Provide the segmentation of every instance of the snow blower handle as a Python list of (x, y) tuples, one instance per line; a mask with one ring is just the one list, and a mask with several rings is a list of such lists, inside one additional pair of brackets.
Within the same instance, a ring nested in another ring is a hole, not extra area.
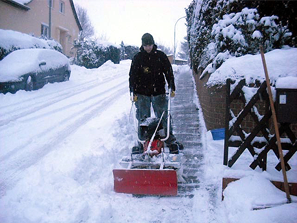
[(171, 104), (171, 97), (174, 97), (175, 96), (175, 92), (171, 90), (173, 89), (169, 88), (168, 91), (169, 89), (168, 98), (168, 103), (167, 118), (167, 133), (165, 138), (163, 139), (161, 139), (161, 141), (165, 141), (169, 138), (170, 132), (170, 123), (171, 119), (170, 121), (171, 115), (170, 116)]
[(150, 154), (151, 148), (152, 143), (154, 139), (158, 129), (161, 123), (163, 116), (165, 112), (164, 110), (163, 112), (160, 119), (154, 132), (149, 142), (146, 153), (149, 154)]
[[(167, 93), (168, 97), (168, 108), (167, 113), (168, 111), (167, 118), (167, 134), (165, 138), (163, 139), (161, 139), (161, 141), (165, 141), (169, 138), (170, 132), (170, 115), (171, 101), (171, 97), (173, 97), (176, 95), (171, 96), (172, 94), (171, 88), (169, 88), (169, 93)], [(154, 133), (151, 138), (148, 145), (147, 153), (150, 153), (151, 150), (150, 150), (152, 142), (155, 137), (157, 131), (162, 121), (164, 115), (166, 111), (163, 111), (162, 115), (161, 116), (157, 126), (154, 132)]]

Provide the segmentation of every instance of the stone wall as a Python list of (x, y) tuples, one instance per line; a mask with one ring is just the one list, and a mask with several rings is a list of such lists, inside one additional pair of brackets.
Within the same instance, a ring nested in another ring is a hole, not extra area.
[(217, 129), (220, 128), (225, 128), (226, 98), (226, 86), (211, 87), (211, 88), (205, 86), (205, 85), (209, 78), (209, 75), (207, 75), (201, 80), (199, 79), (200, 75), (201, 74), (195, 74), (193, 71), (193, 75), (196, 83), (196, 87), (199, 99), (200, 104), (202, 108), (204, 118), (207, 130)]

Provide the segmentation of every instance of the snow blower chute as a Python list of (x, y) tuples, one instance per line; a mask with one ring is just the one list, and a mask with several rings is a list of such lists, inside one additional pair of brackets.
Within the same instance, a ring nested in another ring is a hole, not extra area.
[[(140, 123), (140, 127), (138, 131), (141, 131), (140, 135), (144, 137), (146, 140), (137, 139), (143, 146), (143, 151), (139, 152), (133, 150), (130, 156), (123, 157), (119, 164), (124, 168), (113, 170), (114, 180), (114, 190), (118, 193), (125, 193), (139, 195), (150, 195), (173, 196), (177, 195), (178, 180), (182, 173), (181, 163), (182, 159), (182, 154), (170, 154), (168, 148), (164, 146), (164, 142), (168, 139), (169, 135), (170, 119), (170, 97), (167, 93), (168, 101), (168, 111), (164, 111), (160, 119), (150, 117)], [(168, 112), (167, 129), (167, 134), (165, 135), (161, 122), (164, 112)]]

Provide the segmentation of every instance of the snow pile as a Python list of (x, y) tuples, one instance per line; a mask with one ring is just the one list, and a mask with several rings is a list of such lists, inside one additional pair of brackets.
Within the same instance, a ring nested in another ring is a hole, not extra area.
[[(278, 189), (268, 180), (264, 177), (259, 174), (255, 173), (255, 174), (243, 178), (237, 181), (230, 183), (224, 191), (224, 195), (225, 197), (223, 202), (229, 212), (228, 213), (228, 217), (231, 222), (239, 222), (243, 223), (254, 222), (294, 222), (297, 216), (296, 212), (291, 211), (297, 208), (297, 203), (287, 204), (286, 194)], [(262, 208), (271, 208), (271, 210), (251, 211), (254, 209), (260, 209)], [(297, 197), (292, 196), (294, 202), (297, 202)], [(251, 218), (256, 218), (252, 220)]]
[[(228, 59), (217, 69), (212, 73), (207, 83), (208, 86), (221, 85), (225, 84), (228, 78), (235, 80), (241, 79), (245, 79), (247, 84), (256, 82), (256, 80), (263, 81), (265, 80), (265, 75), (261, 55), (257, 54), (258, 55), (247, 55), (240, 57), (232, 57)], [(281, 49), (274, 50), (265, 54), (265, 58), (271, 83), (275, 83), (276, 80), (281, 77), (285, 77), (289, 76), (293, 77), (297, 77), (297, 48), (285, 48)], [(213, 70), (211, 63), (207, 68), (205, 72)]]
[[(287, 201), (285, 192), (283, 192), (276, 188), (270, 181), (266, 179), (258, 173), (255, 173), (251, 175), (244, 177), (237, 181), (230, 183), (223, 193), (225, 197), (224, 201), (227, 206), (234, 207), (234, 200), (238, 203), (243, 203), (246, 205), (242, 206), (238, 205), (238, 207), (249, 210), (257, 208), (265, 207), (265, 205), (270, 206), (281, 204), (285, 204)], [(236, 210), (235, 213), (240, 211)], [(245, 192), (242, 194), (243, 190)], [(296, 200), (296, 197), (293, 198)]]
[[(222, 161), (224, 153), (224, 140), (213, 140), (210, 130), (203, 135), (203, 140), (205, 155), (205, 166), (206, 164), (204, 179), (208, 179), (202, 185), (201, 190), (197, 190), (197, 196), (194, 197), (198, 212), (202, 209), (206, 209), (200, 214), (207, 219), (201, 222), (205, 222), (251, 223), (281, 223), (286, 222), (295, 223), (297, 218), (297, 196), (291, 196), (293, 203), (287, 204), (286, 194), (274, 186), (270, 181), (272, 180), (279, 181), (283, 181), (282, 175), (281, 171), (277, 171), (274, 167), (280, 161), (275, 158), (274, 152), (269, 152), (267, 160), (268, 162), (267, 171), (263, 172), (258, 168), (254, 170), (250, 169), (249, 166), (253, 159), (247, 149), (231, 169), (222, 165)], [(295, 155), (290, 159), (289, 163), (292, 168), (287, 174), (289, 182), (297, 182), (297, 156)], [(230, 183), (222, 193), (222, 177), (229, 178), (238, 178), (239, 180)], [(203, 190), (210, 191), (212, 195), (217, 195), (217, 200), (213, 201), (211, 198), (207, 198), (208, 194)], [(224, 201), (220, 200), (223, 193)], [(209, 209), (212, 214), (208, 213)]]

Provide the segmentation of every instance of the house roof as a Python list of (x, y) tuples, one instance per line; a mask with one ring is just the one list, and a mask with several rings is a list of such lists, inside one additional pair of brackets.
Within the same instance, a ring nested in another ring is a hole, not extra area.
[(19, 0), (2, 0), (2, 1), (15, 7), (19, 8), (23, 10), (27, 10), (26, 11), (30, 10), (30, 7), (29, 7), (24, 4), (27, 4), (33, 0), (25, 0), (27, 1), (21, 0), (23, 1)]
[(73, 1), (74, 0), (70, 0), (70, 2), (72, 9), (75, 19), (80, 31), (83, 30), (83, 29), (78, 18), (75, 8)]

